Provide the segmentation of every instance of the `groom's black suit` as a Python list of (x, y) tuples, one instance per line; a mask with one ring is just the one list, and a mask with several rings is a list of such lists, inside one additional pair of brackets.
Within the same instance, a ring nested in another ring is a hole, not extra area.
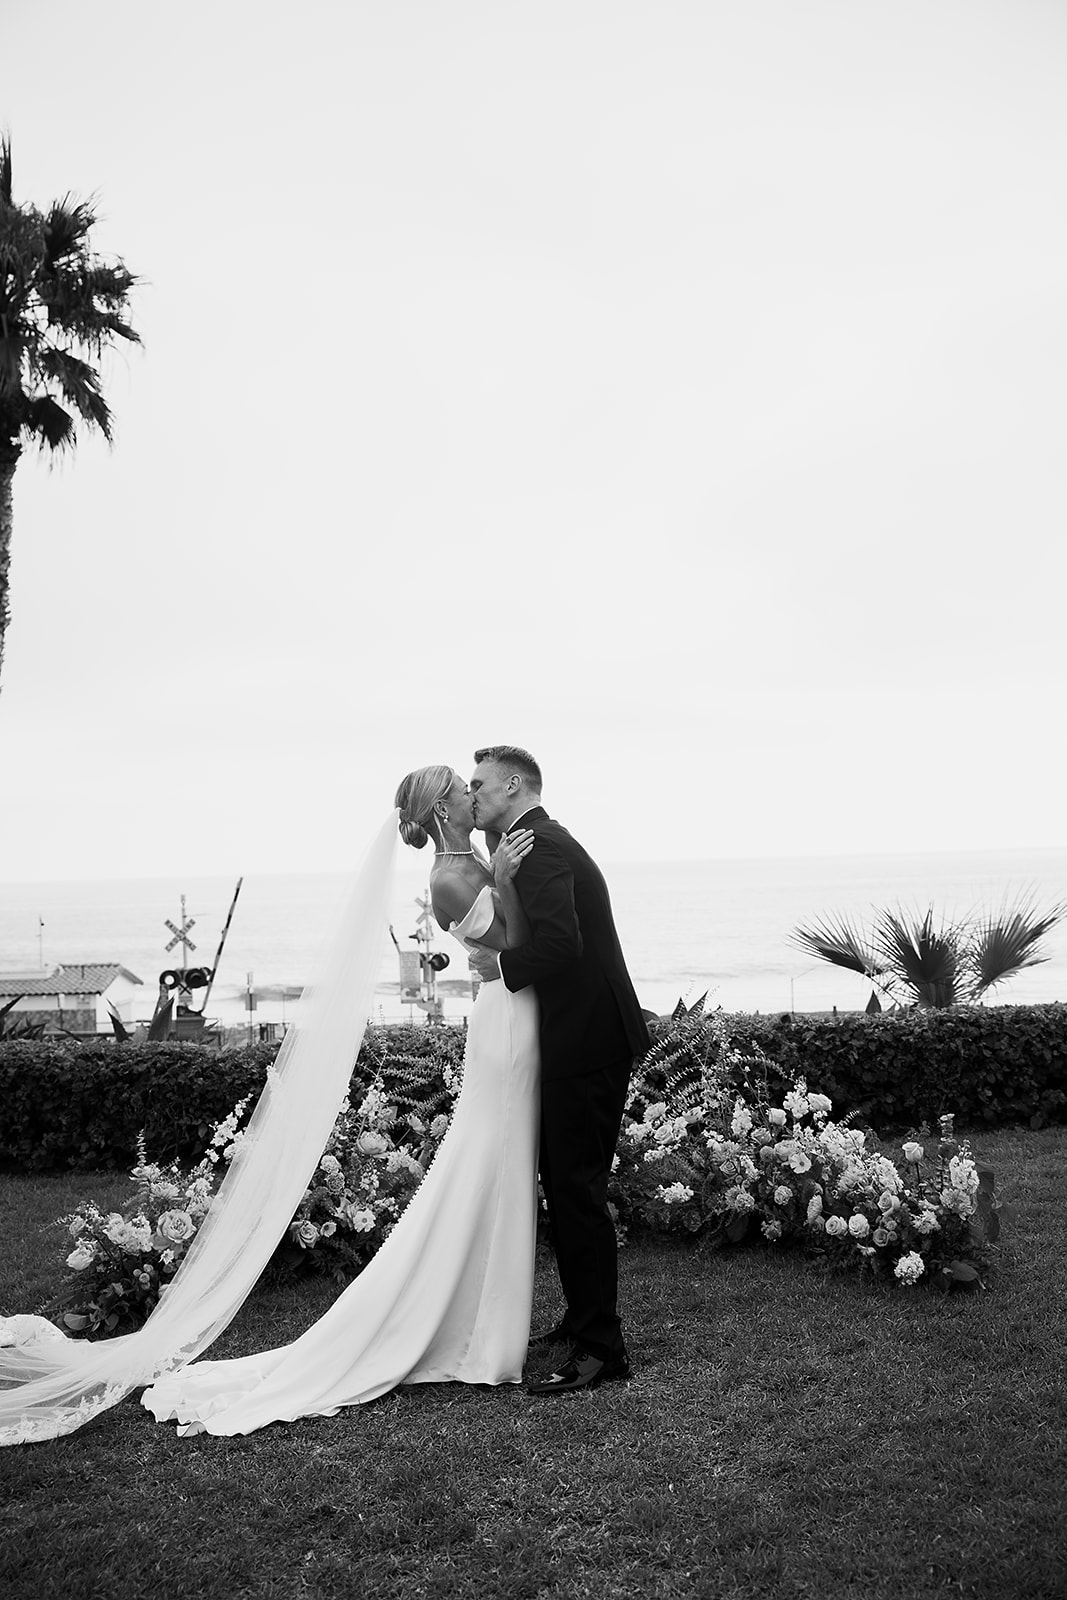
[(648, 1031), (622, 955), (604, 876), (582, 846), (539, 806), (523, 814), (513, 826), (532, 830), (535, 844), (520, 866), (514, 883), (531, 931), (522, 947), (501, 952), (500, 963), (504, 984), (512, 991), (534, 985), (540, 1006), (542, 1101), (540, 1172), (548, 1209), (561, 1284), (567, 1304), (563, 1327), (578, 1345), (607, 1361), (625, 1353), (617, 1307), (617, 1254), (614, 1224), (607, 1210), (607, 1186), (634, 1058), (648, 1049)]

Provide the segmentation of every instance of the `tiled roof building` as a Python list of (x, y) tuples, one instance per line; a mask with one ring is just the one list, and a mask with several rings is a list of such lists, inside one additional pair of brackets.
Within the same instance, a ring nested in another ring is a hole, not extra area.
[(0, 1006), (17, 999), (9, 1014), (12, 1018), (45, 1025), (64, 1032), (83, 1033), (111, 1032), (111, 1006), (123, 1021), (131, 1021), (136, 989), (141, 987), (143, 981), (119, 963), (64, 963), (49, 973), (0, 973)]

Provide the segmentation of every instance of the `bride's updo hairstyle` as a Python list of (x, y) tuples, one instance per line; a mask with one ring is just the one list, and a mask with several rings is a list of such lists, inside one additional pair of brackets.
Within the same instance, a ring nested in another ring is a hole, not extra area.
[(457, 777), (451, 766), (435, 765), (419, 769), (404, 778), (398, 788), (394, 803), (399, 810), (399, 832), (404, 843), (416, 848), (423, 848), (429, 841), (439, 839), (439, 830), (433, 816), (433, 806), (448, 793)]

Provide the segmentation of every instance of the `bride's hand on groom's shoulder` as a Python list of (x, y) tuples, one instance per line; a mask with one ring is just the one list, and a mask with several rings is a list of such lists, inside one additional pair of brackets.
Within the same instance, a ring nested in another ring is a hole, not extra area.
[(495, 882), (499, 886), (512, 882), (521, 864), (534, 845), (534, 835), (530, 829), (521, 829), (509, 836), (502, 838), (492, 856), (492, 866)]

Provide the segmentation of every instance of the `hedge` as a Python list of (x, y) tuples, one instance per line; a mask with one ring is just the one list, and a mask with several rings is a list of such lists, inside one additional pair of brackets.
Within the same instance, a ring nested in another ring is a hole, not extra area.
[[(58, 1040), (0, 1042), (0, 1172), (57, 1168), (126, 1169), (134, 1163), (138, 1135), (143, 1132), (149, 1159), (193, 1165), (202, 1157), (211, 1130), (246, 1094), (258, 1095), (279, 1046), (257, 1045), (218, 1050), (198, 1043), (119, 1044), (107, 1039), (85, 1042)], [(394, 1102), (432, 1117), (451, 1102), (441, 1070), (447, 1065), (459, 1071), (465, 1037), (463, 1029), (400, 1026), (369, 1029), (354, 1068), (350, 1093), (355, 1099), (379, 1071)]]
[[(832, 1099), (835, 1118), (854, 1112), (879, 1132), (911, 1128), (951, 1110), (959, 1127), (1004, 1124), (1038, 1126), (1067, 1120), (1067, 1005), (985, 1007), (876, 1016), (689, 1018), (687, 1026), (698, 1059), (701, 1033), (727, 1025), (738, 1047), (758, 1047), (768, 1059), (771, 1091), (779, 1093), (798, 1076)], [(215, 1050), (195, 1043), (120, 1045), (112, 1041), (0, 1041), (0, 1170), (129, 1167), (142, 1130), (151, 1159), (192, 1164), (202, 1155), (208, 1133), (244, 1095), (258, 1093), (278, 1047), (266, 1045)], [(353, 1099), (379, 1070), (391, 1100), (430, 1118), (450, 1103), (445, 1075), (459, 1069), (465, 1030), (398, 1025), (370, 1029), (353, 1070)], [(661, 1037), (667, 1023), (653, 1027)]]
[(852, 1111), (880, 1132), (917, 1127), (948, 1111), (955, 1114), (958, 1126), (1027, 1125), (1034, 1128), (1067, 1120), (1067, 1003), (1036, 1006), (971, 1007), (948, 1010), (917, 1010), (895, 1015), (849, 1014), (832, 1019), (797, 1016), (731, 1018), (731, 1030), (736, 1040), (759, 1046), (777, 1070), (775, 1087), (785, 1087), (798, 1076), (805, 1077), (810, 1088), (830, 1096), (836, 1117)]

